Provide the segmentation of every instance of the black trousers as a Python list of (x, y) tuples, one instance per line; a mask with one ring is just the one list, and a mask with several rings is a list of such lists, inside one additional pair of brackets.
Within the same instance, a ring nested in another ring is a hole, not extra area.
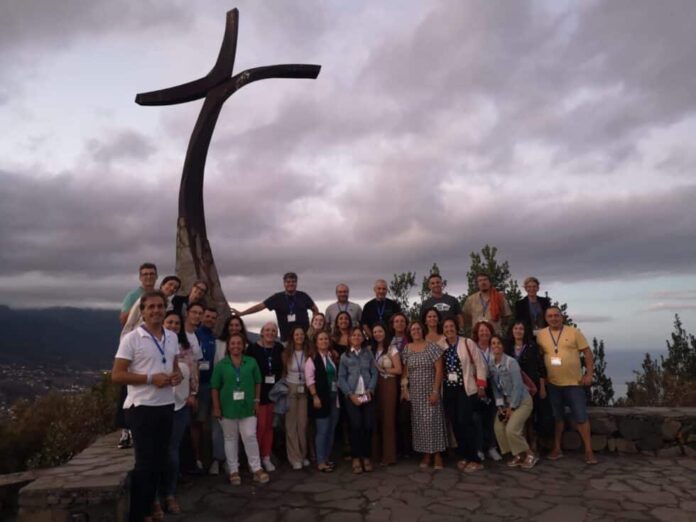
[(145, 516), (150, 516), (153, 502), (155, 501), (157, 484), (168, 471), (168, 454), (174, 411), (174, 404), (163, 406), (144, 406), (132, 407), (125, 410), (126, 419), (132, 433), (135, 457), (135, 465), (131, 478), (130, 505), (129, 518), (130, 522), (142, 522)]
[(351, 454), (352, 458), (369, 459), (371, 455), (371, 450), (372, 434), (374, 427), (375, 408), (374, 399), (357, 407), (347, 396), (346, 398), (345, 405), (350, 427), (350, 434)]
[(469, 397), (466, 392), (463, 386), (452, 387), (445, 385), (443, 388), (443, 404), (446, 416), (451, 424), (457, 444), (456, 452), (459, 458), (468, 461), (480, 462), (477, 452), (477, 444), (476, 439), (477, 431), (474, 419), (474, 400), (476, 400), (476, 396)]

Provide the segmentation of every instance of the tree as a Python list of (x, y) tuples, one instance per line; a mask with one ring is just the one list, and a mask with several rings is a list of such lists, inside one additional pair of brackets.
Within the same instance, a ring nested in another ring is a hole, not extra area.
[(398, 274), (394, 274), (392, 281), (388, 285), (390, 297), (398, 302), (402, 310), (407, 314), (410, 308), (410, 292), (416, 284), (416, 273), (411, 271)]
[(667, 341), (668, 354), (666, 358), (661, 356), (659, 362), (646, 353), (640, 371), (634, 371), (635, 380), (627, 384), (627, 396), (625, 401), (621, 401), (621, 405), (636, 406), (679, 406), (683, 407), (696, 406), (696, 340), (692, 334), (686, 332), (679, 316), (675, 314), (674, 327), (670, 340)]
[(486, 244), (480, 253), (474, 252), (470, 252), (471, 265), (467, 273), (468, 289), (468, 293), (458, 296), (462, 306), (468, 295), (475, 293), (478, 289), (476, 283), (476, 276), (481, 273), (486, 273), (490, 278), (492, 286), (505, 294), (507, 301), (512, 304), (521, 299), (522, 295), (516, 280), (512, 278), (508, 261), (500, 263), (497, 261), (496, 256), (498, 251), (497, 247), (492, 247)]
[(686, 332), (678, 314), (675, 314), (674, 327), (671, 337), (671, 341), (667, 341), (668, 354), (667, 358), (662, 360), (662, 365), (665, 371), (669, 373), (677, 379), (692, 379), (696, 378), (696, 337)]
[(612, 380), (606, 374), (606, 368), (604, 340), (597, 340), (597, 338), (593, 338), (592, 349), (594, 364), (594, 369), (592, 385), (590, 389), (589, 404), (595, 406), (608, 406), (613, 403), (614, 393)]

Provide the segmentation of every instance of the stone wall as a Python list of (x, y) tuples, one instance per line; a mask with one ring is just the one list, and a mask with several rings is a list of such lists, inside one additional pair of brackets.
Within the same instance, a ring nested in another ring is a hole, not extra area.
[(20, 522), (98, 521), (103, 522), (120, 522), (126, 519), (128, 503), (127, 485), (129, 472), (133, 466), (133, 453), (129, 450), (120, 450), (116, 449), (119, 433), (115, 432), (99, 439), (91, 446), (62, 466), (43, 471), (37, 480), (20, 489), (18, 518)]
[[(593, 450), (602, 452), (640, 453), (667, 457), (696, 456), (696, 408), (608, 408), (589, 408)], [(564, 432), (563, 443), (564, 449), (572, 450), (581, 449), (580, 437), (573, 429), (572, 422), (568, 422), (569, 431)]]

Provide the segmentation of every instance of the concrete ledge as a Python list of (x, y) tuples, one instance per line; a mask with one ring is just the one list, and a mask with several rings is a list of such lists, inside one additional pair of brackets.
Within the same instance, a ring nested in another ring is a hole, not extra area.
[(134, 463), (132, 450), (120, 450), (116, 447), (120, 432), (115, 432), (98, 439), (95, 443), (64, 465), (43, 471), (37, 479), (20, 490), (18, 520), (29, 522), (84, 520), (109, 522), (124, 521), (128, 505), (128, 477)]

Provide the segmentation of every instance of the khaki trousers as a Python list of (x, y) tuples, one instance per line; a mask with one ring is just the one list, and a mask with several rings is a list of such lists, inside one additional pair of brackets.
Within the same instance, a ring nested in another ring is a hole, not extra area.
[(496, 438), (503, 454), (510, 452), (515, 456), (530, 450), (525, 437), (525, 424), (532, 412), (533, 406), (533, 402), (531, 397), (527, 396), (521, 403), (519, 407), (513, 412), (509, 420), (505, 424), (500, 421), (496, 415), (494, 427)]
[(308, 406), (307, 397), (308, 392), (306, 384), (304, 384), (304, 393), (297, 393), (298, 384), (288, 383), (288, 410), (285, 416), (286, 442), (288, 461), (292, 464), (301, 464), (307, 455), (307, 410)]

